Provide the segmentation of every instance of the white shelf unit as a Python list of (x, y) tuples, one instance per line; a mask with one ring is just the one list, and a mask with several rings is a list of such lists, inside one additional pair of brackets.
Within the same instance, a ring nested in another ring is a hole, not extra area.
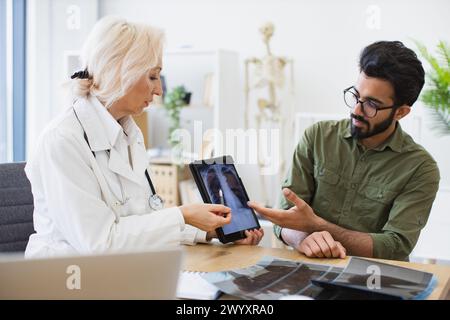
[[(209, 129), (218, 129), (225, 136), (225, 129), (243, 128), (243, 118), (236, 115), (243, 115), (243, 97), (239, 74), (239, 58), (237, 53), (229, 50), (203, 50), (183, 49), (172, 51), (166, 51), (163, 58), (163, 69), (161, 73), (165, 78), (167, 92), (179, 85), (183, 85), (192, 93), (190, 106), (184, 107), (180, 115), (180, 126), (190, 132), (192, 141), (194, 141), (194, 121), (201, 121), (202, 129), (202, 134)], [(163, 107), (155, 105), (148, 109), (149, 131), (149, 148), (168, 148), (167, 138), (170, 122)], [(212, 105), (207, 107), (203, 102), (207, 74), (214, 74), (211, 85)], [(193, 148), (187, 152), (197, 153), (201, 152)]]

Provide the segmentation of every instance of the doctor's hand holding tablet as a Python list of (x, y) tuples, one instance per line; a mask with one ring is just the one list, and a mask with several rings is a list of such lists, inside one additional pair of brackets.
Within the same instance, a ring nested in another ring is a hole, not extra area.
[(225, 225), (219, 227), (214, 231), (208, 232), (207, 239), (214, 238), (218, 238), (223, 243), (235, 242), (235, 244), (250, 245), (257, 245), (265, 234), (254, 212), (247, 204), (249, 200), (247, 193), (234, 165), (234, 162), (231, 156), (223, 156), (216, 158), (196, 161), (190, 164), (190, 169), (204, 202), (229, 207), (232, 214), (231, 221)]
[(231, 209), (223, 205), (209, 204), (190, 204), (179, 207), (182, 213), (186, 223), (196, 227), (202, 230), (210, 232), (231, 222), (232, 212), (231, 214)]

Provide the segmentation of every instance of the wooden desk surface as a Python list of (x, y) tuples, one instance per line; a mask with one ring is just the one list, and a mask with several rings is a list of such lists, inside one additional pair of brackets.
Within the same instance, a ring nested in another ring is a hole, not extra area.
[[(302, 261), (309, 263), (315, 263), (333, 265), (344, 267), (348, 262), (350, 258), (342, 259), (310, 259), (296, 251), (285, 249), (265, 248), (258, 246), (234, 245), (210, 244), (197, 244), (196, 246), (185, 246), (185, 261), (184, 270), (208, 272), (221, 271), (240, 268), (244, 268), (255, 264), (264, 256), (272, 256), (286, 259)], [(438, 282), (436, 287), (428, 299), (434, 300), (441, 299), (445, 299), (450, 288), (450, 267), (438, 265), (410, 263), (406, 262), (387, 260), (378, 260), (378, 261), (409, 268), (432, 273), (437, 277)]]

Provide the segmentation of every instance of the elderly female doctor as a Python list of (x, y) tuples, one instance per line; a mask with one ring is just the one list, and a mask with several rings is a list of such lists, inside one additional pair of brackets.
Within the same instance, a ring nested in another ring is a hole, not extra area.
[[(100, 253), (112, 250), (135, 250), (205, 241), (214, 235), (214, 229), (231, 222), (231, 210), (223, 205), (195, 204), (172, 208), (162, 209), (147, 170), (149, 164), (141, 132), (130, 115), (140, 114), (150, 103), (154, 95), (162, 95), (160, 76), (162, 65), (162, 32), (149, 26), (131, 23), (117, 18), (109, 17), (99, 21), (85, 43), (82, 53), (82, 62), (86, 70), (73, 75), (74, 94), (73, 104), (46, 128), (40, 138), (33, 158), (29, 161), (25, 169), (32, 186), (34, 198), (34, 225), (36, 233), (31, 236), (25, 253), (26, 257)], [(263, 236), (261, 229), (247, 233), (247, 238), (240, 241), (244, 244), (257, 244)]]

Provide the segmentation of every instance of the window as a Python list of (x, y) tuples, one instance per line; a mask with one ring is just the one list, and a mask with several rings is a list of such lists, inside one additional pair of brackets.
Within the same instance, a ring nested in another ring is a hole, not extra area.
[(26, 0), (0, 0), (0, 162), (17, 161), (25, 161), (25, 117), (26, 69), (25, 52), (26, 48), (25, 44), (26, 38)]
[(7, 98), (6, 80), (7, 76), (6, 67), (6, 53), (7, 33), (6, 26), (7, 28), (6, 13), (7, 10), (6, 5), (6, 0), (0, 0), (0, 163), (5, 162), (9, 159), (7, 152), (8, 129), (7, 126), (8, 121)]

